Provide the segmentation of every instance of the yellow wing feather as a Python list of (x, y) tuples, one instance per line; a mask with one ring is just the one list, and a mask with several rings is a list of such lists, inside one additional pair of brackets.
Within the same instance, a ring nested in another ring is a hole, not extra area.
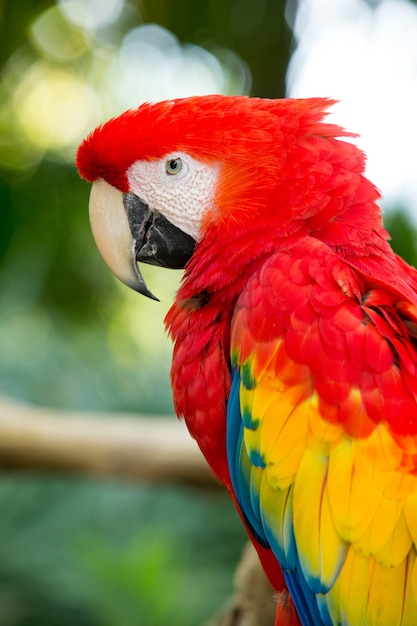
[[(318, 605), (324, 605), (333, 622), (354, 626), (383, 626), (417, 624), (417, 569), (415, 565), (417, 530), (417, 477), (407, 469), (408, 453), (401, 449), (385, 424), (378, 424), (367, 438), (348, 437), (342, 426), (325, 420), (320, 413), (320, 400), (308, 381), (295, 388), (268, 376), (265, 369), (259, 383), (248, 389), (242, 382), (240, 392), (241, 407), (249, 412), (253, 420), (244, 428), (244, 444), (250, 459), (254, 452), (262, 461), (262, 467), (252, 467), (251, 491), (259, 494), (260, 513), (264, 526), (280, 547), (291, 566), (291, 536), (293, 536), (301, 569), (317, 597)], [(350, 400), (362, 403), (361, 393), (356, 389)], [(287, 357), (286, 374), (289, 378), (291, 369)], [(255, 371), (250, 368), (251, 375), (255, 381)]]
[[(301, 287), (285, 284), (285, 296), (277, 289), (280, 297), (288, 297), (288, 317), (273, 317), (269, 331), (263, 325), (261, 334), (256, 338), (256, 326), (246, 328), (250, 322), (249, 310), (256, 305), (248, 300), (245, 320), (240, 308), (235, 315), (232, 342), (232, 363), (240, 374), (240, 404), (245, 454), (249, 461), (248, 468), (252, 504), (261, 530), (283, 566), (290, 588), (310, 601), (313, 596), (317, 605), (311, 623), (351, 626), (415, 626), (417, 621), (417, 437), (414, 432), (417, 399), (409, 389), (417, 388), (416, 383), (405, 384), (396, 360), (401, 351), (393, 348), (395, 341), (409, 342), (405, 367), (417, 369), (417, 352), (408, 335), (407, 327), (392, 304), (378, 316), (376, 304), (369, 314), (358, 302), (358, 290), (349, 294), (339, 287), (335, 320), (332, 327), (332, 301), (322, 293), (329, 283), (329, 292), (336, 293), (325, 265), (319, 265), (323, 271), (318, 292), (316, 319), (308, 325), (314, 301), (313, 286), (303, 295)], [(319, 355), (321, 333), (326, 333), (326, 323), (330, 329), (322, 348), (326, 353)], [(337, 358), (333, 358), (330, 337), (338, 339)], [(341, 315), (342, 297), (347, 301), (345, 315)], [(272, 292), (265, 279), (265, 293), (269, 299)], [(341, 358), (343, 344), (350, 365)], [(400, 426), (394, 431), (397, 409)], [(375, 299), (382, 298), (381, 291), (375, 290)], [(389, 339), (381, 334), (389, 327)], [(363, 299), (372, 300), (369, 290)], [(278, 275), (277, 284), (284, 284)], [(274, 271), (279, 272), (278, 261)]]

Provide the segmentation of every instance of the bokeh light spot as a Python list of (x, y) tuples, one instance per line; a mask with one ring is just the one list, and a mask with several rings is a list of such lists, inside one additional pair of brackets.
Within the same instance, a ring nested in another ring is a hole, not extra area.
[(64, 17), (58, 7), (54, 6), (42, 13), (32, 24), (30, 30), (30, 34), (31, 40), (35, 48), (43, 55), (58, 61), (66, 61), (74, 59), (88, 49), (88, 44), (84, 35), (80, 30), (73, 27)]
[(22, 81), (14, 93), (14, 107), (18, 123), (29, 140), (36, 145), (42, 148), (60, 149), (72, 145), (80, 139), (86, 131), (100, 119), (100, 107), (95, 94), (82, 80), (70, 72), (41, 60), (32, 66), (23, 77)]
[(67, 20), (72, 23), (88, 30), (93, 30), (107, 26), (114, 22), (119, 18), (124, 6), (124, 0), (59, 0), (59, 5)]

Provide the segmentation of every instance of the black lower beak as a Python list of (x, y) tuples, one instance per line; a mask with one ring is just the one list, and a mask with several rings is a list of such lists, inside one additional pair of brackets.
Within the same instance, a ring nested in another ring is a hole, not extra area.
[[(191, 236), (185, 233), (169, 221), (158, 211), (151, 210), (139, 197), (132, 193), (124, 193), (123, 202), (126, 212), (130, 229), (134, 243), (135, 261), (172, 269), (183, 269), (194, 252), (196, 242)], [(144, 289), (140, 292), (152, 298), (156, 298), (148, 290), (143, 280)]]
[(183, 269), (193, 253), (196, 242), (192, 237), (182, 231), (163, 216), (160, 212), (151, 210), (142, 200), (132, 193), (125, 193), (123, 199), (132, 235), (135, 241), (136, 261), (173, 269)]

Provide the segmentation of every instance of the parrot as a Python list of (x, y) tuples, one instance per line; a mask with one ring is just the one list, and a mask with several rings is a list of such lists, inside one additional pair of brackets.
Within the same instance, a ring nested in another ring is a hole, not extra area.
[(365, 175), (366, 158), (351, 133), (328, 119), (336, 100), (321, 97), (273, 99), (213, 94), (140, 104), (97, 127), (80, 144), (75, 161), (81, 177), (91, 183), (89, 210), (92, 233), (101, 256), (118, 279), (142, 295), (156, 299), (140, 272), (140, 263), (185, 270), (165, 323), (173, 344), (171, 382), (175, 407), (214, 473), (228, 491), (277, 596), (276, 626), (416, 626), (417, 618), (417, 271), (394, 252), (383, 224), (379, 190)]

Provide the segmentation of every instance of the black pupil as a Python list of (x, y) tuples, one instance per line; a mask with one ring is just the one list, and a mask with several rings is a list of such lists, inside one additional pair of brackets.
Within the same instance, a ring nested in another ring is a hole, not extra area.
[(174, 159), (169, 162), (170, 169), (171, 171), (175, 171), (177, 170), (179, 166), (179, 162), (178, 159)]

